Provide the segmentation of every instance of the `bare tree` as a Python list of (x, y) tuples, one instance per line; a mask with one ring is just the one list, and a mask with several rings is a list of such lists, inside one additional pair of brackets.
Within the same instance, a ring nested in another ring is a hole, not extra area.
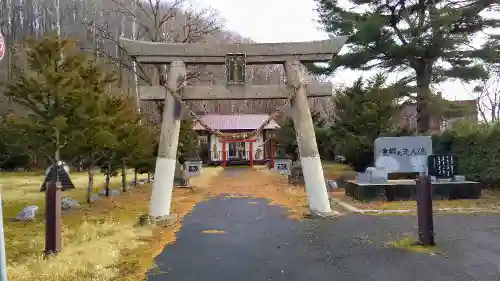
[(474, 98), (478, 100), (478, 109), (480, 117), (483, 122), (496, 122), (500, 121), (500, 71), (495, 71), (494, 69), (490, 69), (492, 74), (488, 80), (482, 81), (479, 85), (475, 86), (471, 94)]

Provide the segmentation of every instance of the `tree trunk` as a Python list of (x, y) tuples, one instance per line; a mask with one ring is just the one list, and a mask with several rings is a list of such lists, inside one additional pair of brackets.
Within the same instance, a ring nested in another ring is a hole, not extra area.
[(127, 192), (127, 188), (126, 175), (126, 170), (125, 163), (123, 160), (122, 165), (121, 171), (122, 175), (121, 173), (122, 179), (122, 188), (123, 192)]
[(111, 159), (108, 160), (108, 165), (106, 171), (105, 189), (105, 195), (108, 196), (109, 196), (110, 179), (111, 167)]
[(430, 109), (430, 97), (431, 99), (430, 81), (432, 70), (432, 63), (422, 62), (416, 70), (417, 86), (417, 124), (419, 132), (424, 133), (428, 133), (431, 125), (431, 118), (432, 113)]
[(137, 186), (137, 175), (138, 177), (137, 169), (134, 169), (134, 187)]
[(56, 128), (55, 133), (55, 150), (54, 157), (52, 160), (52, 167), (50, 172), (52, 173), (52, 179), (49, 185), (46, 189), (46, 197), (45, 230), (45, 255), (57, 254), (60, 251), (62, 246), (61, 241), (61, 190), (59, 189), (57, 184), (58, 180), (58, 167), (60, 155), (60, 133)]
[(147, 183), (150, 183), (151, 181), (151, 174), (149, 171), (147, 174)]
[(94, 183), (94, 177), (92, 169), (93, 168), (92, 165), (89, 165), (87, 172), (88, 176), (88, 180), (87, 195), (87, 203), (91, 203), (91, 199)]

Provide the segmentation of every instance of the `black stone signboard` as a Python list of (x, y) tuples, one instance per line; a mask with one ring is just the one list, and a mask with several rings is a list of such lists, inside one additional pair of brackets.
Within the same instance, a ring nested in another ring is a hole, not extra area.
[(428, 171), (429, 175), (438, 178), (436, 179), (443, 178), (452, 178), (456, 175), (457, 167), (457, 159), (456, 155), (448, 154), (439, 154), (437, 155), (429, 155), (427, 159), (428, 165)]
[(189, 166), (188, 168), (188, 172), (192, 173), (190, 172), (194, 173), (198, 172), (198, 166)]
[(288, 169), (286, 164), (277, 164), (277, 170), (280, 171), (287, 171)]
[[(59, 165), (58, 168), (58, 182), (60, 182), (63, 191), (70, 189), (74, 189), (75, 187), (65, 170), (63, 165)], [(50, 167), (46, 176), (44, 182), (41, 187), (40, 192), (44, 192), (46, 189), (47, 184), (51, 182), (52, 180), (52, 167)]]

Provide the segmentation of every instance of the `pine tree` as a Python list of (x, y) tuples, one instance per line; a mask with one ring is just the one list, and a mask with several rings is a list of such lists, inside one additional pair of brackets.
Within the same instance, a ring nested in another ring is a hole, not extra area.
[(2, 83), (5, 95), (9, 97), (15, 102), (26, 108), (28, 112), (26, 117), (18, 117), (16, 123), (20, 128), (25, 130), (30, 137), (31, 146), (39, 153), (46, 156), (56, 162), (60, 160), (61, 149), (68, 147), (72, 132), (81, 129), (80, 116), (82, 106), (87, 100), (85, 85), (81, 77), (82, 70), (87, 69), (90, 62), (85, 56), (78, 51), (73, 41), (67, 40), (62, 40), (55, 36), (50, 36), (40, 39), (27, 39), (28, 46), (27, 51), (27, 69), (22, 69), (13, 65), (13, 75), (12, 79)]
[(378, 75), (367, 83), (360, 78), (351, 86), (344, 89), (338, 90), (333, 98), (333, 103), (336, 110), (336, 114), (332, 128), (332, 136), (337, 152), (346, 157), (346, 162), (352, 166), (356, 171), (364, 172), (365, 168), (373, 163), (373, 149), (374, 141), (383, 133), (392, 131), (394, 127), (393, 119), (396, 115), (398, 107), (394, 101), (395, 94), (392, 88), (384, 86), (386, 80), (382, 75)]
[(197, 135), (193, 129), (193, 123), (192, 119), (185, 119), (181, 121), (179, 136), (179, 140), (177, 154), (177, 158), (181, 164), (190, 158), (199, 158), (198, 151), (198, 146), (199, 148), (198, 142)]
[[(499, 8), (499, 2), (495, 0), (465, 0), (461, 1), (441, 0), (434, 1), (414, 0), (383, 1), (379, 0), (351, 0), (341, 6), (337, 0), (317, 0), (321, 24), (331, 36), (348, 35), (349, 39), (347, 45), (349, 52), (338, 56), (331, 62), (328, 68), (310, 67), (316, 73), (331, 73), (340, 67), (345, 67), (358, 70), (381, 69), (391, 72), (398, 71), (411, 73), (399, 81), (402, 85), (406, 86), (402, 92), (416, 93), (419, 129), (427, 132), (432, 111), (429, 105), (435, 99), (430, 90), (431, 84), (441, 82), (450, 78), (459, 78), (465, 81), (471, 81), (483, 78), (488, 75), (479, 61), (489, 62), (500, 57), (491, 44), (485, 44), (477, 48), (471, 48), (472, 39), (484, 34), (487, 29), (500, 26), (500, 18), (495, 17), (495, 13), (487, 13)], [(343, 8), (355, 5), (355, 9)], [(496, 41), (496, 37), (490, 36), (490, 40)]]

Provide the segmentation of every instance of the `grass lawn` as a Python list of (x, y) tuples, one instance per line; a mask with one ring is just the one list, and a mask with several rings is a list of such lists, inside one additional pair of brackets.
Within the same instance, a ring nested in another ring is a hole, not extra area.
[[(126, 280), (133, 277), (138, 277), (132, 280), (140, 280), (139, 276), (147, 269), (132, 265), (122, 260), (132, 256), (139, 264), (150, 265), (154, 257), (153, 252), (141, 249), (139, 255), (134, 251), (145, 245), (148, 249), (158, 232), (155, 228), (137, 226), (138, 217), (147, 213), (151, 194), (151, 184), (146, 184), (115, 197), (104, 198), (90, 205), (85, 203), (87, 179), (86, 173), (72, 173), (71, 177), (77, 189), (63, 192), (63, 196), (69, 196), (79, 201), (82, 206), (77, 210), (64, 214), (62, 219), (63, 237), (63, 251), (57, 256), (47, 260), (41, 258), (44, 247), (44, 193), (38, 192), (44, 176), (34, 174), (12, 173), (3, 173), (0, 177), (0, 183), (3, 188), (3, 201), (4, 221), (9, 281), (24, 280), (28, 281), (69, 280), (81, 281), (86, 280), (100, 281), (117, 280)], [(18, 222), (12, 220), (26, 205), (38, 205), (40, 209), (35, 222)], [(175, 190), (173, 206), (174, 210), (179, 207), (178, 201), (187, 190)], [(95, 176), (96, 191), (104, 185), (104, 174)], [(121, 184), (121, 175), (112, 179), (112, 186), (118, 189)], [(133, 173), (129, 173), (128, 180), (133, 180)], [(146, 178), (147, 174), (139, 177), (139, 179)], [(125, 263), (127, 271), (122, 270)]]
[(349, 166), (337, 162), (323, 161), (322, 164), (324, 172), (324, 175), (325, 179), (331, 180), (335, 180), (340, 177), (344, 177), (346, 179), (353, 179), (355, 178), (355, 174)]
[[(4, 218), (9, 281), (124, 281), (134, 281), (143, 280), (146, 271), (155, 269), (154, 259), (163, 249), (165, 245), (175, 241), (177, 231), (181, 228), (182, 217), (190, 212), (197, 203), (214, 196), (223, 196), (266, 198), (273, 204), (283, 205), (289, 209), (291, 219), (301, 219), (307, 212), (307, 196), (304, 189), (287, 185), (286, 177), (274, 173), (265, 168), (257, 166), (233, 177), (217, 177), (221, 167), (206, 167), (200, 177), (191, 180), (191, 184), (197, 187), (193, 190), (176, 188), (172, 198), (172, 213), (179, 218), (172, 226), (138, 226), (138, 217), (148, 213), (151, 190), (151, 184), (142, 185), (116, 197), (104, 198), (90, 205), (83, 203), (79, 209), (63, 215), (63, 251), (56, 256), (46, 260), (41, 257), (44, 246), (44, 194), (39, 191), (43, 176), (30, 174), (5, 175), (0, 178), (4, 191)], [(71, 173), (71, 176), (77, 188), (63, 193), (63, 196), (71, 196), (81, 202), (85, 202), (86, 174)], [(11, 220), (24, 206), (35, 204), (40, 207), (37, 220), (33, 222), (16, 222)], [(101, 175), (96, 178), (96, 186), (102, 187), (105, 178)], [(122, 177), (115, 177), (111, 185), (120, 185)], [(333, 170), (342, 170), (338, 166), (332, 165)]]
[[(477, 199), (447, 200), (433, 200), (433, 209), (454, 208), (482, 208), (487, 209), (500, 210), (500, 191), (484, 190), (483, 191), (481, 198)], [(417, 204), (415, 200), (401, 201), (395, 201), (391, 202), (385, 201), (379, 201), (365, 202), (359, 201), (345, 195), (342, 189), (342, 192), (331, 193), (331, 196), (357, 208), (366, 210), (370, 209), (383, 210), (417, 210)]]

